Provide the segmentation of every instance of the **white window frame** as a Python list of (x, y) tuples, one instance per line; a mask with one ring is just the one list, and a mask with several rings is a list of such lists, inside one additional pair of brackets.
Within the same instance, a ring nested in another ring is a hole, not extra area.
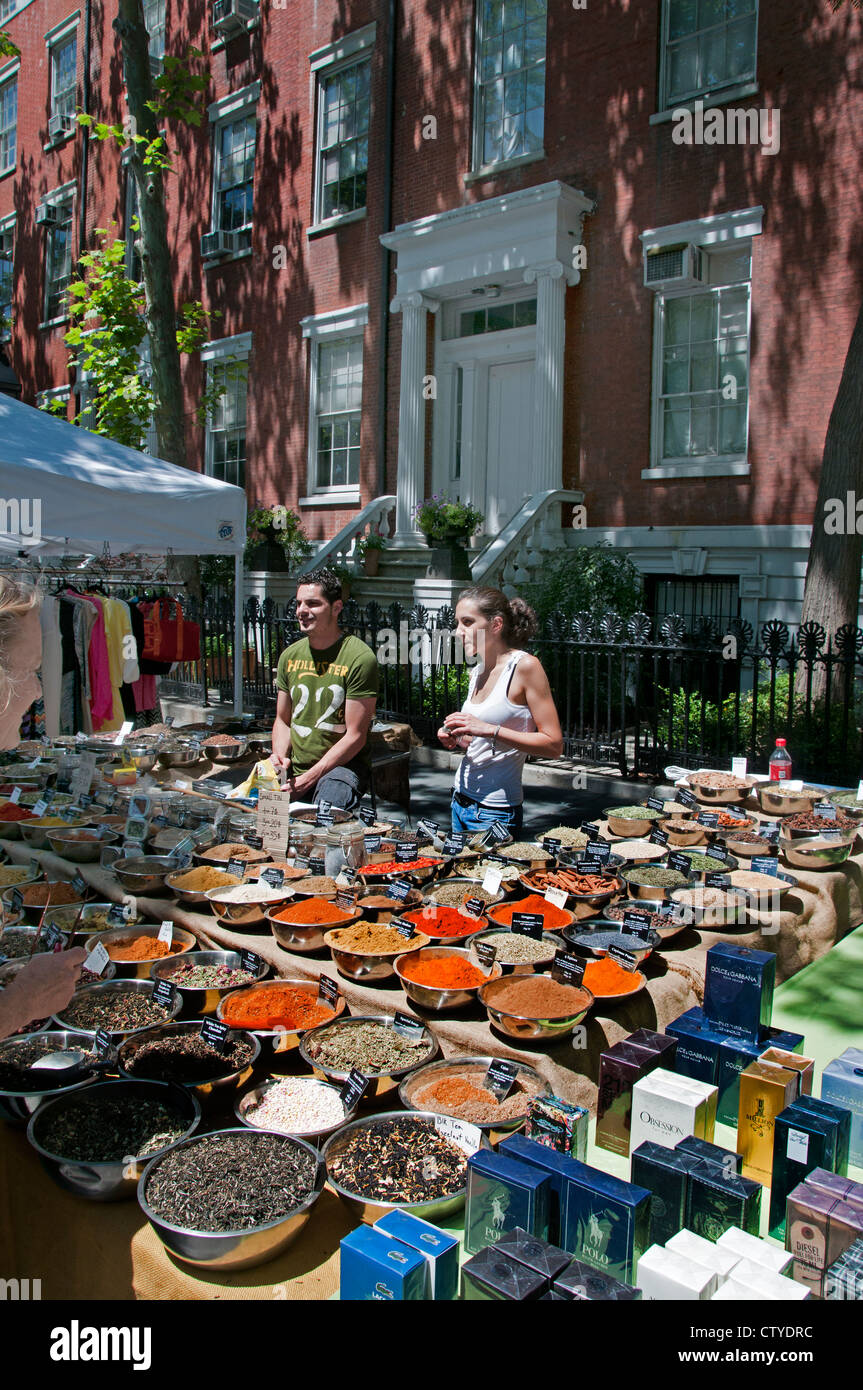
[[(252, 346), (252, 332), (247, 332), (225, 339), (211, 341), (202, 347), (200, 356), (205, 365), (208, 390), (212, 380), (211, 373), (214, 366), (226, 366), (231, 363), (244, 362), (246, 369), (246, 454), (244, 462), (244, 473), (248, 470), (248, 404), (249, 362)], [(213, 453), (214, 439), (211, 420), (206, 421), (204, 471), (207, 476), (215, 476), (213, 472)]]
[[(255, 200), (255, 175), (257, 163), (259, 124), (257, 117), (257, 105), (260, 99), (261, 83), (256, 81), (245, 88), (213, 102), (208, 108), (208, 118), (213, 129), (212, 144), (213, 169), (212, 174), (210, 223), (209, 231), (234, 230), (240, 235), (248, 238), (249, 245), (216, 262), (204, 262), (208, 268), (226, 261), (251, 256), (252, 252), (251, 240), (253, 235)], [(220, 141), (223, 128), (251, 115), (255, 120), (255, 154), (252, 176), (252, 221), (241, 229), (222, 229), (217, 220), (219, 197), (218, 181), (221, 158)]]
[(14, 153), (12, 160), (4, 166), (0, 167), (0, 179), (13, 172), (17, 167), (18, 150), (17, 137), (17, 126), (18, 104), (17, 99), (18, 75), (20, 68), (20, 58), (0, 71), (0, 96), (4, 93), (5, 89), (14, 83), (16, 88), (15, 95), (15, 119), (14, 126), (10, 127), (13, 133), (12, 138)]
[[(59, 112), (57, 101), (58, 95), (56, 88), (57, 58), (60, 50), (70, 43), (75, 44), (75, 75), (72, 91), (72, 113), (73, 115), (77, 99), (78, 63), (79, 58), (77, 30), (81, 11), (77, 11), (45, 34), (45, 41), (48, 52), (50, 91), (50, 99), (49, 108), (51, 117), (68, 112)], [(72, 138), (68, 134), (64, 139)]]
[[(72, 231), (71, 237), (70, 268), (74, 266), (74, 250), (75, 216), (77, 185), (75, 181), (71, 181), (47, 194), (43, 200), (48, 205), (59, 206), (69, 202), (71, 206), (70, 219)], [(46, 229), (45, 245), (43, 310), (45, 317), (39, 327), (44, 328), (67, 322), (69, 318), (68, 310), (52, 318), (47, 317), (49, 289), (49, 254), (56, 228), (49, 226)]]
[[(299, 506), (312, 506), (324, 504), (358, 505), (360, 501), (360, 484), (321, 488), (317, 484), (317, 405), (320, 344), (350, 338), (359, 338), (364, 345), (365, 328), (368, 323), (368, 302), (344, 309), (306, 317), (300, 323), (303, 335), (310, 342), (309, 410), (307, 464), (307, 495), (299, 499)], [(365, 359), (363, 353), (363, 365), (365, 377)]]
[[(310, 57), (310, 115), (315, 133), (314, 142), (313, 222), (307, 230), (307, 235), (328, 231), (338, 226), (365, 218), (367, 214), (368, 200), (365, 206), (324, 219), (320, 212), (323, 198), (321, 130), (323, 115), (322, 90), (324, 81), (342, 71), (371, 59), (376, 40), (377, 24), (373, 22), (312, 53)], [(371, 90), (374, 76), (373, 63), (370, 72), (370, 94), (369, 139), (373, 123), (373, 105)], [(368, 170), (371, 165), (371, 151), (370, 147)]]
[[(0, 239), (4, 242), (9, 235), (12, 240), (12, 248), (11, 253), (8, 257), (4, 254), (2, 259), (11, 261), (12, 265), (9, 305), (9, 322), (0, 336), (0, 341), (8, 341), (11, 337), (11, 317), (14, 304), (14, 265), (15, 243), (15, 231), (17, 219), (17, 213), (12, 213), (0, 219)], [(0, 298), (0, 312), (5, 305), (5, 299)]]
[[(729, 476), (748, 476), (750, 471), (748, 458), (751, 394), (751, 382), (747, 373), (747, 394), (746, 449), (743, 455), (694, 457), (665, 463), (662, 456), (662, 397), (663, 337), (662, 326), (663, 306), (670, 298), (683, 298), (718, 290), (720, 286), (706, 285), (697, 289), (676, 291), (657, 288), (654, 292), (652, 350), (651, 395), (650, 466), (641, 471), (641, 478), (651, 480)], [(642, 232), (640, 239), (645, 252), (652, 250), (690, 242), (709, 252), (751, 249), (753, 238), (762, 232), (764, 208), (756, 207)], [(750, 289), (747, 337), (751, 353), (752, 276), (750, 271), (749, 285)]]
[(139, 215), (137, 195), (137, 189), (131, 164), (129, 158), (123, 158), (121, 162), (125, 180), (123, 195), (124, 203), (124, 230), (125, 252), (125, 267), (127, 278), (132, 279), (132, 272), (134, 256), (134, 235), (131, 225), (132, 220)]
[(705, 87), (670, 103), (668, 95), (670, 68), (668, 49), (668, 36), (670, 13), (670, 0), (662, 0), (660, 20), (660, 57), (658, 114), (653, 121), (666, 115), (670, 117), (672, 111), (691, 107), (696, 100), (703, 100), (705, 107), (755, 94), (757, 90), (758, 32), (759, 23), (759, 0), (753, 0), (755, 11), (755, 40), (751, 72), (725, 82), (714, 88)]
[(60, 400), (65, 401), (68, 405), (71, 395), (71, 386), (66, 385), (58, 387), (45, 389), (36, 393), (36, 406), (40, 409), (45, 409), (49, 402), (55, 400)]
[[(464, 182), (470, 182), (512, 168), (517, 168), (524, 164), (535, 162), (546, 157), (544, 146), (547, 91), (548, 2), (546, 6), (546, 47), (544, 60), (543, 135), (540, 150), (526, 151), (518, 155), (486, 163), (484, 159), (484, 88), (488, 85), (481, 81), (481, 60), (483, 40), (483, 16), (484, 0), (477, 0), (476, 7), (473, 90), (472, 153), (471, 170)], [(528, 70), (522, 67), (515, 72)]]
[(143, 7), (145, 27), (147, 23), (147, 8), (156, 11), (156, 25), (151, 31), (148, 27), (149, 43), (149, 54), (151, 62), (151, 71), (160, 73), (164, 63), (166, 32), (166, 0), (144, 0)]

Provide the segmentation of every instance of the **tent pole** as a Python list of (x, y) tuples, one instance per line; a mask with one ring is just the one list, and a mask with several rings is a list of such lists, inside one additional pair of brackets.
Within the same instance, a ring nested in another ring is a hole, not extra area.
[(242, 647), (243, 641), (242, 619), (243, 611), (242, 589), (243, 577), (243, 559), (242, 552), (237, 552), (235, 556), (234, 628), (233, 654), (234, 658), (234, 716), (241, 717), (243, 710), (242, 668), (243, 651)]

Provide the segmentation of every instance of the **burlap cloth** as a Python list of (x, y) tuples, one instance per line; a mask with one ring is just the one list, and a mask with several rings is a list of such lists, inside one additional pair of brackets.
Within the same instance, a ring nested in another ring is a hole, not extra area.
[[(130, 1204), (98, 1210), (60, 1191), (37, 1166), (21, 1134), (9, 1131), (1, 1139), (5, 1156), (15, 1162), (14, 1190), (4, 1191), (0, 1180), (0, 1215), (12, 1237), (12, 1252), (4, 1267), (38, 1278), (33, 1251), (45, 1252), (58, 1293), (43, 1287), (43, 1297), (118, 1297), (127, 1293), (130, 1280), (129, 1238), (135, 1295), (144, 1299), (323, 1298), (337, 1288), (338, 1240), (355, 1222), (332, 1195), (325, 1192), (298, 1244), (273, 1263), (243, 1274), (219, 1277), (195, 1275), (169, 1257)], [(812, 962), (863, 920), (863, 854), (828, 873), (794, 872), (800, 885), (787, 896), (781, 913), (766, 913), (757, 927), (732, 928), (720, 934), (687, 928), (644, 963), (649, 985), (630, 1001), (595, 1006), (586, 1023), (582, 1047), (566, 1041), (549, 1048), (514, 1049), (471, 1011), (431, 1018), (443, 1056), (491, 1053), (525, 1060), (535, 1067), (560, 1096), (594, 1108), (600, 1051), (642, 1025), (662, 1031), (670, 1021), (702, 1000), (706, 950), (720, 939), (777, 953), (777, 984)], [(366, 987), (340, 978), (329, 958), (286, 953), (268, 933), (226, 931), (211, 914), (189, 911), (164, 898), (139, 897), (138, 911), (157, 921), (167, 918), (192, 931), (205, 948), (247, 947), (262, 955), (281, 976), (316, 979), (322, 971), (337, 980), (353, 1014), (388, 1012), (394, 1007), (416, 1012), (396, 982)], [(101, 901), (119, 901), (123, 895), (110, 872), (93, 865), (75, 866), (45, 851), (36, 853), (50, 873), (67, 878), (79, 867)], [(11, 859), (26, 862), (35, 852), (14, 842), (6, 845)]]

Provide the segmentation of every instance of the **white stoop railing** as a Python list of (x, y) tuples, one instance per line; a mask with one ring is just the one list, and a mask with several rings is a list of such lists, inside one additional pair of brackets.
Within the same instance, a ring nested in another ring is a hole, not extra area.
[[(583, 504), (584, 495), (582, 491), (557, 489), (537, 493), (527, 500), (495, 539), (480, 552), (471, 564), (471, 575), (474, 583), (500, 588), (509, 598), (519, 592), (523, 586), (538, 581), (545, 558), (565, 545), (564, 533), (557, 518), (553, 523), (550, 511), (562, 503)], [(579, 515), (579, 524), (584, 524)]]
[(356, 543), (374, 532), (387, 538), (391, 535), (388, 518), (396, 503), (396, 495), (385, 495), (369, 501), (353, 519), (319, 549), (316, 554), (304, 562), (297, 573), (302, 574), (320, 567), (333, 566), (356, 568)]

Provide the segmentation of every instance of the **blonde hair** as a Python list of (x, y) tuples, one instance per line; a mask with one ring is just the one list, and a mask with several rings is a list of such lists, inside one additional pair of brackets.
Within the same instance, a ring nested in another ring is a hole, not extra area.
[(41, 594), (32, 584), (6, 574), (0, 574), (0, 714), (9, 708), (14, 692), (15, 679), (10, 662), (10, 653), (20, 633), (21, 625), (27, 614), (38, 608), (41, 601)]

